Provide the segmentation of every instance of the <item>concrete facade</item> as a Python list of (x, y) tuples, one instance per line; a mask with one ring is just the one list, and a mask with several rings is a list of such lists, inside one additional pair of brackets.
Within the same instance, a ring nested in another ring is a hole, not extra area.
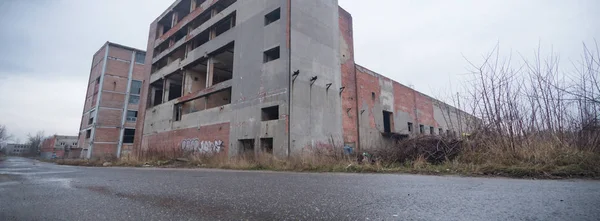
[(336, 0), (305, 1), (297, 0), (244, 1), (226, 0), (177, 0), (151, 24), (148, 44), (145, 70), (147, 74), (142, 91), (139, 117), (145, 120), (137, 122), (135, 147), (138, 154), (153, 153), (185, 152), (218, 153), (230, 156), (268, 152), (279, 157), (297, 155), (314, 148), (331, 148), (346, 145), (365, 148), (391, 141), (390, 135), (410, 136), (407, 126), (411, 122), (418, 132), (420, 124), (426, 129), (457, 131), (457, 126), (446, 123), (442, 115), (462, 113), (458, 110), (358, 65), (354, 61), (351, 15), (339, 7)]
[(78, 140), (78, 136), (70, 136), (54, 135), (43, 140), (41, 145), (40, 152), (40, 156), (45, 159), (60, 158), (76, 158), (80, 157), (81, 151), (77, 144)]
[(24, 144), (19, 144), (9, 143), (3, 148), (4, 154), (8, 155), (9, 156), (20, 156), (27, 155), (29, 154), (31, 149), (30, 149), (28, 145)]
[(145, 55), (144, 51), (113, 43), (108, 42), (94, 54), (90, 74), (77, 144), (81, 150), (81, 158), (96, 158), (119, 157), (123, 154), (129, 154), (132, 149), (139, 105), (141, 98), (141, 89), (145, 75), (144, 71)]

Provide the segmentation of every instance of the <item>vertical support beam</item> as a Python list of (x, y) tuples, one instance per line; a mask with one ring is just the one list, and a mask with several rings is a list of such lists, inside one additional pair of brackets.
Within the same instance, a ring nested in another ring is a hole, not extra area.
[(212, 57), (211, 57), (207, 60), (206, 83), (206, 88), (207, 88), (213, 85), (214, 69), (214, 61)]
[(163, 96), (162, 103), (168, 102), (169, 95), (170, 81), (169, 79), (165, 78), (163, 80)]
[(109, 51), (110, 43), (107, 42), (105, 48), (105, 55), (104, 55), (102, 71), (100, 77), (100, 81), (98, 95), (96, 102), (95, 111), (94, 121), (92, 127), (90, 135), (90, 142), (88, 148), (87, 157), (89, 160), (92, 156), (93, 148), (95, 137), (95, 133), (98, 120), (98, 114), (99, 114), (103, 88), (105, 74), (106, 72), (107, 62)]
[(160, 24), (158, 24), (158, 29), (157, 33), (158, 31), (158, 36), (156, 37), (159, 37), (163, 35), (164, 33), (164, 26)]
[(125, 100), (123, 107), (123, 112), (120, 127), (120, 132), (119, 136), (117, 152), (116, 155), (118, 159), (119, 157), (120, 159), (123, 142), (125, 127), (126, 118), (128, 109), (129, 100), (131, 89), (132, 77), (132, 73), (134, 68), (136, 51), (132, 51), (132, 55), (129, 69), (128, 74), (128, 81), (126, 89)]
[(197, 5), (196, 4), (196, 0), (191, 0), (190, 8), (190, 12), (191, 12), (196, 9)]
[(173, 11), (172, 20), (171, 26), (172, 28), (178, 23), (179, 19), (179, 13), (177, 11)]

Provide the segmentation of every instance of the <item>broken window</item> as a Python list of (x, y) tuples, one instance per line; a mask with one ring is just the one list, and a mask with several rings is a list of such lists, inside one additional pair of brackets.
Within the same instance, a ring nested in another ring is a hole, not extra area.
[(212, 56), (212, 69), (207, 70), (209, 74), (212, 70), (212, 75), (212, 80), (208, 79), (211, 85), (217, 84), (229, 80), (233, 78), (234, 56), (234, 44), (233, 42), (216, 51), (214, 56)]
[(136, 52), (135, 55), (135, 62), (140, 64), (144, 64), (145, 63), (145, 59), (146, 53), (144, 52)]
[(265, 63), (275, 60), (279, 59), (280, 57), (280, 48), (278, 45), (277, 47), (270, 49), (264, 52), (263, 61)]
[(123, 139), (123, 143), (132, 143), (134, 142), (135, 130), (136, 129), (125, 129), (124, 132)]
[(420, 124), (422, 125), (419, 125), (420, 134), (424, 134), (425, 132), (424, 125)]
[(135, 122), (137, 119), (137, 113), (138, 113), (137, 111), (129, 110), (128, 110), (126, 114), (126, 120), (129, 122)]
[(261, 138), (260, 140), (261, 150), (262, 152), (270, 154), (273, 154), (273, 138)]
[(266, 107), (261, 109), (261, 115), (262, 121), (266, 121), (275, 120), (279, 119), (279, 106), (272, 106), (270, 107)]
[(435, 134), (434, 129), (434, 127), (430, 127), (429, 129), (430, 129), (429, 133), (430, 131), (430, 134), (433, 134), (431, 135)]
[(90, 138), (91, 136), (91, 129), (87, 129), (89, 130), (86, 130), (86, 139)]
[(391, 133), (392, 131), (392, 123), (393, 119), (392, 116), (392, 112), (387, 111), (383, 111), (383, 116), (384, 132), (387, 133)]
[(141, 92), (142, 82), (137, 80), (132, 80), (131, 83), (130, 94), (138, 95), (142, 93)]
[(277, 8), (277, 9), (271, 12), (266, 15), (265, 16), (265, 26), (266, 26), (280, 19), (280, 8)]
[(413, 131), (413, 123), (409, 122), (408, 123), (407, 127), (408, 125), (408, 131), (411, 132)]
[(239, 151), (240, 155), (251, 156), (255, 155), (254, 154), (254, 139), (243, 139), (239, 140)]

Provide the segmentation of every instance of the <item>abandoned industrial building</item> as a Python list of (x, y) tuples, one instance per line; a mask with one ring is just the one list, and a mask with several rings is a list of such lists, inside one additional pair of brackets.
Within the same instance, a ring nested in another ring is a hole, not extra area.
[[(177, 0), (151, 24), (147, 51), (145, 72), (142, 89), (139, 112), (134, 147), (138, 153), (182, 151), (186, 152), (217, 153), (233, 156), (244, 154), (270, 153), (278, 157), (292, 156), (312, 148), (326, 148), (345, 145), (360, 149), (380, 145), (389, 141), (391, 136), (400, 137), (420, 134), (455, 135), (466, 129), (465, 114), (461, 111), (354, 63), (352, 16), (338, 5), (336, 0), (305, 1), (295, 0), (249, 1), (223, 0)], [(94, 153), (114, 152), (114, 140), (99, 140), (97, 136), (95, 142), (112, 142), (90, 146)], [(85, 117), (94, 107), (86, 105)], [(120, 115), (122, 108), (115, 106), (113, 111)], [(114, 130), (114, 128), (96, 128), (98, 135), (100, 130)], [(82, 123), (82, 133), (89, 128)], [(110, 79), (107, 86), (112, 88)], [(136, 56), (132, 52), (131, 61)]]
[(144, 64), (146, 55), (144, 51), (113, 43), (107, 42), (94, 54), (87, 89), (86, 98), (83, 110), (77, 144), (81, 151), (81, 157), (85, 158), (112, 157), (120, 157), (122, 153), (127, 154), (132, 150), (136, 124), (142, 84), (144, 77)]

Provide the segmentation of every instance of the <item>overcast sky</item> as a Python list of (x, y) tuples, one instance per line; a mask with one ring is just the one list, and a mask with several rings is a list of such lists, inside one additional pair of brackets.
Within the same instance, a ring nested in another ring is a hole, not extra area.
[[(552, 49), (560, 55), (562, 61), (578, 58), (582, 42), (592, 42), (594, 38), (600, 38), (600, 1), (552, 0), (444, 1), (424, 1), (380, 0), (374, 1), (340, 0), (340, 5), (354, 16), (355, 59), (357, 63), (402, 83), (414, 86), (418, 91), (437, 96), (460, 84), (459, 77), (466, 72), (467, 63), (462, 56), (477, 62), (483, 53), (488, 52), (500, 41), (501, 50), (530, 54), (540, 43), (542, 48)], [(84, 0), (0, 0), (0, 124), (4, 124), (13, 135), (23, 141), (28, 133), (43, 131), (47, 134), (77, 135), (82, 112), (92, 55), (107, 41), (142, 49), (146, 48), (149, 24), (171, 4), (174, 0), (104, 0), (100, 1)]]

